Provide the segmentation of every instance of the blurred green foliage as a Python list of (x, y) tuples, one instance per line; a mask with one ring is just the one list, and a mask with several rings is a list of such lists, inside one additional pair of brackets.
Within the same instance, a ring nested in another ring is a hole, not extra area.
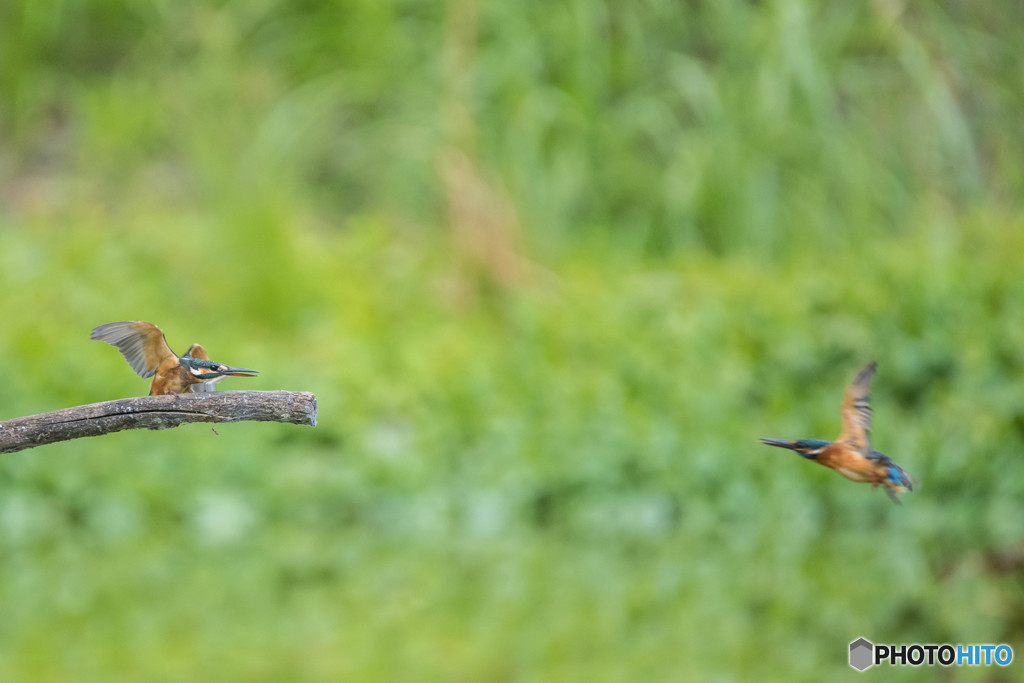
[[(848, 642), (1008, 642), (1024, 655), (1024, 477), (1022, 212), (1024, 7), (1016, 3), (770, 2), (379, 0), (208, 2), (43, 0), (0, 4), (0, 419), (146, 392), (114, 349), (87, 340), (95, 324), (141, 318), (162, 325), (174, 350), (200, 340), (216, 360), (263, 370), (259, 380), (226, 380), (222, 388), (315, 390), (321, 407), (318, 428), (243, 423), (68, 442), (0, 457), (0, 680), (344, 680), (549, 681), (830, 680), (845, 673)], [(833, 437), (843, 385), (869, 359), (877, 358), (875, 442), (920, 482), (900, 508), (872, 489), (757, 443), (757, 437)], [(951, 679), (1010, 680), (1007, 670), (961, 669)], [(905, 669), (895, 679), (931, 678), (935, 671)]]

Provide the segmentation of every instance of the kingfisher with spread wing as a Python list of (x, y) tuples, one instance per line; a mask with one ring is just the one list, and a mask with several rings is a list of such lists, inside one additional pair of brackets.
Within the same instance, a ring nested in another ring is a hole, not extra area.
[(763, 438), (765, 444), (795, 451), (803, 457), (833, 469), (851, 481), (862, 483), (870, 483), (875, 487), (882, 485), (892, 500), (899, 505), (898, 493), (913, 490), (910, 478), (904, 470), (885, 455), (871, 448), (869, 433), (871, 429), (872, 413), (870, 406), (870, 386), (877, 367), (877, 362), (871, 362), (863, 368), (846, 390), (842, 406), (842, 430), (836, 442), (813, 439), (791, 441)]
[(179, 357), (169, 348), (162, 330), (152, 323), (141, 321), (126, 321), (106, 324), (93, 328), (90, 339), (106, 342), (117, 348), (140, 377), (147, 378), (155, 375), (150, 388), (150, 395), (211, 392), (215, 390), (215, 383), (226, 376), (254, 377), (259, 371), (228, 366), (211, 360), (201, 345), (193, 344), (185, 355)]

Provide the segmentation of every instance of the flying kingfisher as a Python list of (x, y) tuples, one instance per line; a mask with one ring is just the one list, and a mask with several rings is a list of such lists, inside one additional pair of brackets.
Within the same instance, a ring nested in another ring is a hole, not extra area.
[(211, 392), (215, 390), (215, 383), (226, 376), (254, 377), (259, 371), (233, 367), (211, 361), (201, 344), (193, 344), (185, 355), (179, 357), (169, 348), (162, 330), (152, 323), (141, 321), (126, 321), (106, 324), (93, 328), (90, 339), (104, 341), (117, 348), (140, 377), (147, 378), (155, 375), (151, 385), (149, 395)]
[(842, 430), (836, 442), (814, 439), (791, 441), (763, 438), (762, 442), (768, 445), (794, 450), (803, 457), (833, 469), (846, 478), (858, 483), (871, 483), (875, 487), (882, 485), (891, 499), (899, 505), (898, 492), (913, 491), (912, 483), (906, 472), (885, 455), (871, 448), (869, 433), (871, 429), (872, 411), (869, 404), (871, 383), (878, 364), (873, 361), (865, 366), (846, 390), (842, 406)]

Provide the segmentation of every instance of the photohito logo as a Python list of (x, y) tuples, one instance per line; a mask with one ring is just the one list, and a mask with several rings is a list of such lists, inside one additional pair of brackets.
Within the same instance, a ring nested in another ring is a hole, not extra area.
[(886, 662), (891, 666), (903, 666), (940, 665), (945, 667), (952, 666), (1008, 666), (1013, 660), (1013, 650), (1009, 645), (977, 644), (908, 644), (904, 645), (882, 644), (874, 644), (862, 637), (849, 643), (849, 665), (860, 672), (872, 666)]

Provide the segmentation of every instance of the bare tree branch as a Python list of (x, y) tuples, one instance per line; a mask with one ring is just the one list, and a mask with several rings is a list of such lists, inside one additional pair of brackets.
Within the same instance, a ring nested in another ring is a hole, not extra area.
[(0, 422), (0, 453), (9, 453), (59, 441), (106, 434), (129, 429), (167, 429), (191, 422), (273, 421), (303, 425), (316, 426), (317, 402), (312, 392), (267, 391), (224, 391), (214, 393), (150, 396), (122, 399), (68, 408), (51, 412), (12, 419)]

